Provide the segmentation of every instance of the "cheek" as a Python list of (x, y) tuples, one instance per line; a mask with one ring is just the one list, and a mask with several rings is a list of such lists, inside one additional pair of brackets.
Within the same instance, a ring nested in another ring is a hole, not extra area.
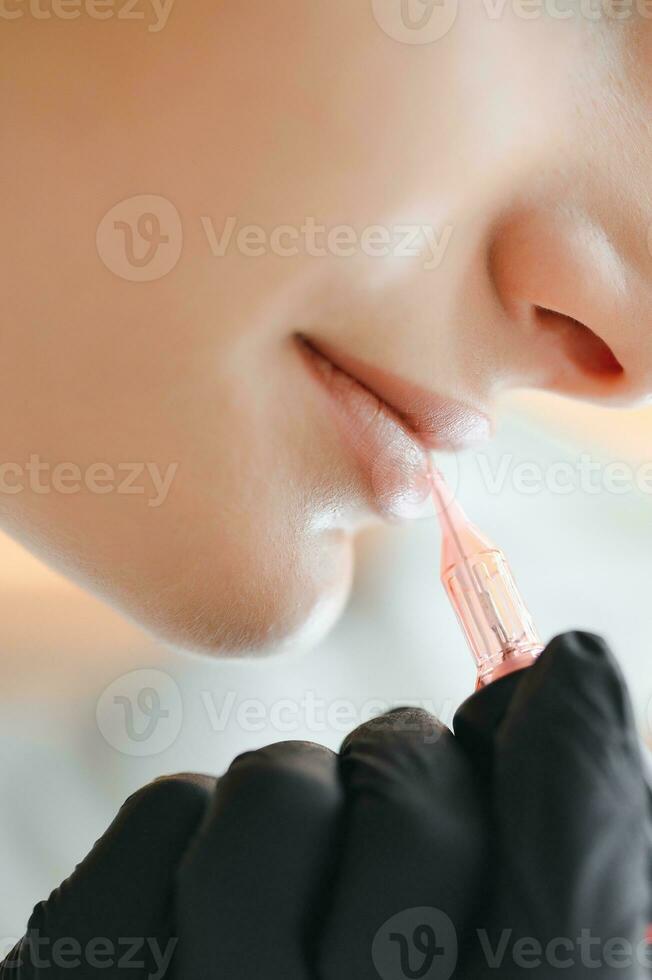
[(4, 526), (37, 554), (84, 586), (89, 586), (163, 640), (183, 649), (218, 655), (266, 654), (295, 642), (315, 643), (334, 624), (348, 596), (352, 575), (352, 544), (350, 534), (338, 529), (311, 530), (307, 520), (297, 515), (297, 504), (282, 472), (257, 506), (211, 493), (201, 498), (192, 482), (184, 483), (181, 469), (165, 503), (153, 510), (142, 497), (114, 494), (105, 497), (87, 493), (71, 496), (54, 493), (20, 496), (20, 508)]
[[(267, 353), (262, 364), (254, 357), (240, 364), (242, 371), (207, 376), (176, 359), (177, 380), (162, 400), (154, 380), (160, 376), (150, 358), (148, 375), (141, 371), (141, 386), (127, 400), (107, 381), (103, 390), (104, 420), (95, 416), (61, 447), (27, 439), (15, 452), (22, 461), (33, 448), (45, 459), (73, 460), (81, 471), (101, 459), (116, 473), (125, 460), (156, 460), (157, 473), (164, 474), (171, 462), (175, 467), (170, 484), (157, 494), (152, 482), (141, 475), (137, 482), (145, 493), (124, 492), (116, 483), (111, 493), (23, 493), (11, 498), (12, 515), (4, 515), (6, 527), (52, 564), (104, 596), (150, 630), (177, 647), (218, 654), (264, 653), (294, 640), (314, 642), (333, 624), (347, 597), (351, 581), (352, 551), (349, 535), (335, 527), (329, 503), (337, 494), (339, 444), (329, 442), (309, 410), (308, 381), (293, 373), (282, 348), (278, 359)], [(325, 499), (324, 487), (330, 477), (334, 482)]]
[[(316, 643), (335, 623), (348, 597), (352, 579), (353, 551), (351, 538), (342, 531), (321, 531), (315, 534), (287, 532), (292, 516), (283, 508), (275, 515), (246, 512), (216, 533), (213, 541), (204, 533), (205, 546), (188, 547), (185, 541), (180, 548), (171, 527), (163, 579), (161, 566), (147, 570), (135, 595), (130, 584), (125, 599), (134, 616), (169, 642), (185, 649), (222, 656), (263, 655), (302, 643)], [(159, 601), (163, 590), (165, 602)]]
[(322, 499), (323, 469), (327, 446), (321, 443), (322, 455), (311, 466), (310, 455), (299, 434), (268, 404), (264, 426), (256, 411), (236, 414), (231, 421), (230, 439), (222, 433), (212, 475), (208, 466), (197, 483), (195, 472), (187, 482), (179, 484), (177, 499), (170, 502), (177, 512), (166, 517), (167, 533), (178, 553), (175, 565), (168, 562), (167, 579), (175, 584), (176, 601), (162, 605), (163, 615), (172, 619), (161, 627), (166, 634), (180, 632), (182, 645), (220, 654), (265, 653), (295, 642), (315, 642), (334, 624), (348, 596), (352, 577), (353, 555), (351, 535), (336, 526)]
[(242, 548), (242, 539), (234, 541), (233, 566), (237, 571), (232, 580), (229, 592), (218, 597), (223, 611), (216, 624), (223, 636), (218, 646), (221, 653), (267, 653), (302, 644), (315, 644), (326, 634), (339, 616), (348, 597), (352, 579), (353, 551), (351, 538), (340, 531), (325, 531), (288, 540), (286, 514), (272, 534), (267, 527), (251, 543), (251, 550)]

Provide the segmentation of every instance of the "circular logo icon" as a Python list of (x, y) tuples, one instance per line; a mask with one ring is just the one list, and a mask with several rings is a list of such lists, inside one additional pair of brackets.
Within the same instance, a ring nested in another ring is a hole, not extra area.
[(419, 907), (400, 912), (385, 923), (375, 936), (372, 947), (372, 957), (375, 968), (382, 980), (450, 980), (457, 966), (458, 954), (458, 942), (455, 928), (451, 920), (443, 911), (428, 907)]
[(175, 206), (165, 198), (155, 195), (138, 195), (118, 203), (105, 214), (98, 227), (96, 237), (97, 251), (104, 265), (113, 273), (123, 279), (134, 282), (149, 282), (163, 278), (177, 265), (181, 254), (183, 242), (183, 233), (180, 215)]
[(441, 39), (449, 33), (458, 18), (459, 0), (371, 0), (374, 17), (381, 29), (391, 38), (405, 44), (420, 45), (432, 43)]
[(102, 693), (97, 703), (96, 718), (99, 730), (107, 743), (119, 752), (128, 756), (145, 757), (157, 755), (169, 748), (178, 738), (183, 723), (183, 707), (179, 687), (167, 673), (153, 669), (139, 669), (123, 675), (111, 683)]

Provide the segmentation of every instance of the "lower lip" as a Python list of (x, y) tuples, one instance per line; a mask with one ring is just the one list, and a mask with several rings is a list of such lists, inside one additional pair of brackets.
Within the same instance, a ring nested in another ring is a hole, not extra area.
[(387, 405), (356, 380), (336, 367), (326, 358), (305, 343), (300, 342), (300, 349), (311, 372), (329, 396), (329, 402), (339, 427), (357, 458), (368, 481), (374, 508), (386, 519), (395, 520), (421, 516), (430, 498), (429, 462), (427, 452), (415, 436), (410, 433)]

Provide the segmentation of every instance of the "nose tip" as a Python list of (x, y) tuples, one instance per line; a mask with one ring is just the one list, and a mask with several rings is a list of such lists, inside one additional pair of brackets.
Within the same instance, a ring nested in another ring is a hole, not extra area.
[(631, 404), (648, 398), (652, 388), (652, 295), (643, 275), (607, 233), (605, 228), (566, 207), (523, 210), (504, 219), (492, 236), (489, 259), (492, 280), (511, 329), (515, 330), (512, 385), (542, 388), (603, 403)]

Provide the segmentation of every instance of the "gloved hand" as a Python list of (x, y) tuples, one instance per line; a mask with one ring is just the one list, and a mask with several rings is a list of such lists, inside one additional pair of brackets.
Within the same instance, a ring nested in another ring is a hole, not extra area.
[[(624, 688), (609, 655), (597, 639), (574, 634), (554, 642), (536, 666), (472, 697), (457, 715), (455, 737), (422, 711), (401, 710), (361, 727), (347, 739), (339, 756), (315, 745), (287, 742), (239, 757), (219, 783), (207, 777), (181, 776), (156, 782), (130, 799), (106, 834), (70, 879), (32, 915), (28, 936), (0, 970), (1, 980), (75, 976), (146, 977), (306, 980), (319, 975), (320, 980), (449, 980), (450, 976), (515, 977), (513, 938), (571, 934), (585, 925), (607, 938), (637, 937), (650, 904), (650, 805)], [(486, 927), (490, 942), (504, 925), (511, 929), (501, 969), (490, 969), (477, 931)], [(555, 970), (535, 976), (581, 976), (580, 971)], [(636, 975), (593, 972), (586, 976)]]
[(652, 922), (652, 794), (646, 782), (641, 751), (626, 690), (616, 663), (602, 639), (588, 634), (572, 633), (555, 639), (533, 669), (508, 677), (474, 696), (460, 708), (453, 727), (484, 774), (485, 790), (491, 813), (492, 870), (487, 882), (484, 911), (466, 951), (462, 975), (469, 980), (499, 976), (511, 978), (630, 978), (644, 976), (652, 965), (652, 951), (642, 941), (648, 923)]
[(277, 744), (239, 757), (219, 782), (206, 777), (179, 776), (155, 782), (129, 799), (106, 834), (68, 880), (32, 916), (27, 937), (0, 969), (1, 980), (83, 978), (146, 978), (305, 980), (313, 978), (377, 977), (371, 951), (377, 929), (396, 913), (416, 905), (441, 908), (460, 931), (464, 929), (485, 876), (487, 857), (486, 816), (475, 786), (471, 762), (452, 734), (424, 711), (400, 710), (364, 726), (348, 738), (339, 756), (320, 746), (298, 742)]

